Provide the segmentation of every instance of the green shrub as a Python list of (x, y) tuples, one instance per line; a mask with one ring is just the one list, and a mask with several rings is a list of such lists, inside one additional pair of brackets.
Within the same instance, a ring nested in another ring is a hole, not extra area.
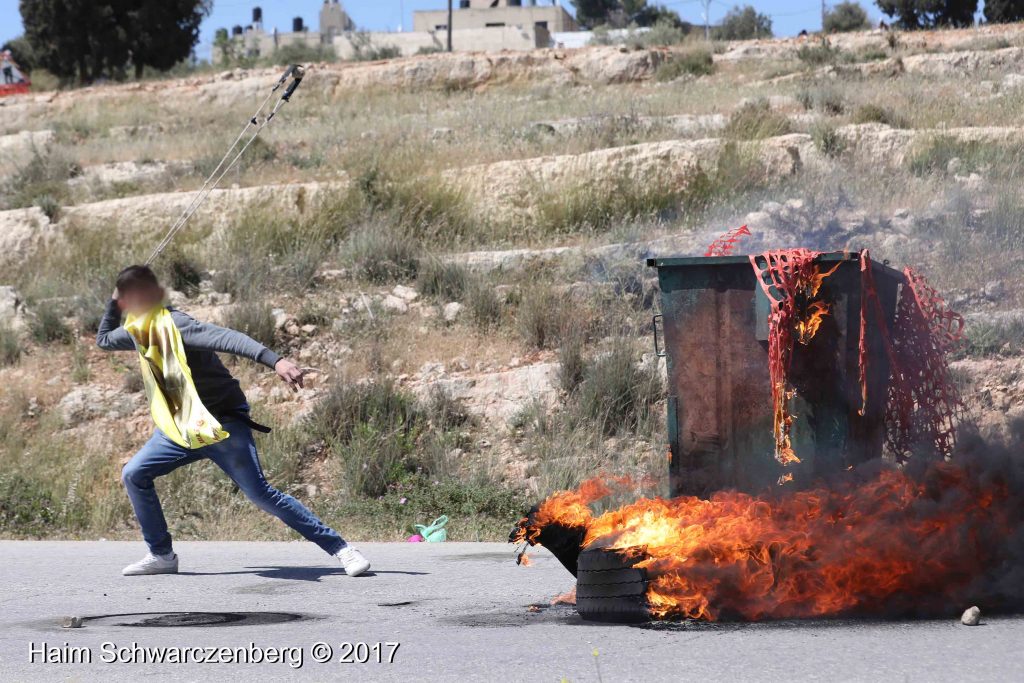
[(421, 408), (428, 420), (431, 427), (442, 432), (456, 428), (465, 427), (473, 422), (473, 417), (467, 410), (462, 401), (452, 397), (450, 393), (440, 385), (435, 385), (429, 392), (422, 404)]
[(962, 353), (969, 357), (987, 357), (999, 355), (1015, 355), (1024, 351), (1024, 321), (1018, 320), (1005, 324), (988, 323), (971, 325), (967, 331), (965, 344)]
[(445, 261), (435, 258), (430, 258), (421, 263), (418, 269), (417, 280), (417, 288), (421, 295), (443, 302), (460, 301), (464, 298), (469, 282), (469, 275), (463, 267), (455, 263)]
[(491, 284), (479, 278), (475, 278), (470, 281), (466, 291), (465, 304), (470, 319), (477, 328), (486, 331), (499, 324), (506, 307), (505, 302)]
[(411, 434), (423, 418), (414, 396), (388, 381), (360, 384), (341, 383), (333, 387), (326, 397), (320, 401), (307, 419), (308, 430), (315, 438), (347, 440), (352, 437), (360, 426), (366, 424), (374, 425), (385, 431), (397, 430)]
[(19, 361), (22, 351), (21, 345), (18, 333), (8, 324), (0, 324), (0, 367), (12, 365)]
[(822, 43), (804, 44), (798, 49), (796, 55), (801, 62), (810, 67), (819, 67), (828, 64), (833, 64), (840, 58), (841, 52), (838, 48), (834, 48), (827, 42)]
[(879, 123), (887, 125), (896, 128), (905, 128), (910, 126), (906, 118), (892, 111), (891, 109), (873, 103), (860, 106), (855, 111), (852, 116), (852, 122), (856, 124)]
[(416, 464), (413, 458), (417, 438), (426, 426), (427, 420), (413, 396), (388, 381), (358, 385), (339, 384), (319, 403), (307, 421), (309, 433), (323, 440), (340, 465), (348, 489), (354, 493), (371, 496), (383, 495), (389, 485), (406, 473), (414, 471)]
[(576, 307), (564, 294), (547, 285), (539, 284), (532, 287), (524, 292), (516, 313), (516, 324), (520, 337), (529, 348), (540, 349), (553, 349), (558, 347), (572, 328), (576, 313)]
[(568, 394), (574, 393), (584, 380), (587, 369), (587, 365), (584, 354), (585, 335), (579, 331), (575, 331), (566, 335), (558, 351), (559, 371), (558, 377), (562, 390)]
[(243, 302), (232, 306), (225, 316), (224, 323), (226, 327), (242, 332), (267, 347), (273, 347), (275, 341), (276, 325), (272, 307), (266, 302)]
[(763, 39), (773, 37), (771, 17), (766, 14), (758, 13), (754, 7), (750, 5), (735, 6), (727, 12), (713, 31), (714, 40), (740, 40)]
[(704, 47), (690, 49), (680, 52), (672, 52), (667, 59), (658, 66), (655, 75), (656, 80), (664, 82), (674, 80), (684, 75), (702, 76), (714, 73), (713, 55), (709, 49)]
[(682, 205), (690, 214), (691, 220), (701, 215), (719, 202), (731, 201), (749, 192), (764, 186), (770, 180), (763, 166), (754, 154), (741, 148), (736, 142), (728, 142), (721, 150), (714, 168), (709, 169), (697, 168), (687, 184), (682, 194)]
[[(626, 45), (637, 49), (655, 46), (660, 47), (678, 45), (686, 42), (689, 38), (691, 27), (687, 24), (660, 17), (646, 32), (630, 31), (625, 41)], [(604, 40), (606, 44), (611, 42), (606, 33), (603, 38), (599, 38), (598, 42)]]
[(309, 45), (305, 43), (294, 43), (287, 45), (281, 46), (274, 50), (270, 58), (272, 63), (278, 65), (305, 64), (317, 62), (332, 62), (337, 61), (337, 56), (332, 46), (319, 44), (315, 45)]
[(835, 158), (842, 154), (845, 148), (845, 144), (836, 127), (825, 122), (816, 122), (812, 128), (811, 133), (812, 139), (817, 149), (826, 156)]
[(964, 140), (948, 135), (937, 135), (915, 145), (908, 158), (908, 166), (915, 175), (923, 175), (935, 173), (946, 174), (953, 159), (959, 160), (960, 174), (982, 171), (993, 177), (1000, 176), (1017, 179), (1024, 165), (1024, 146), (1017, 144), (1012, 145), (988, 143), (978, 141)]
[(351, 265), (353, 273), (359, 279), (376, 284), (384, 284), (414, 280), (418, 273), (422, 250), (417, 241), (400, 226), (380, 220), (373, 220), (357, 229), (351, 234), (342, 247), (343, 256)]
[(61, 201), (67, 198), (68, 194), (67, 180), (81, 174), (81, 166), (62, 152), (46, 149), (33, 149), (33, 154), (30, 160), (4, 182), (7, 208), (18, 208), (38, 205), (46, 212), (60, 206)]
[(599, 178), (581, 178), (558, 187), (546, 188), (536, 200), (536, 218), (532, 228), (542, 235), (557, 235), (584, 232), (602, 232), (623, 222), (643, 218), (658, 217), (678, 211), (684, 190), (675, 178), (660, 174), (653, 178), (637, 178), (625, 172), (613, 179)]
[(850, 1), (845, 1), (837, 4), (828, 9), (824, 15), (823, 30), (827, 33), (847, 32), (865, 30), (871, 27), (867, 13), (859, 3)]
[(846, 108), (845, 99), (841, 91), (831, 86), (819, 86), (800, 91), (796, 96), (805, 109), (817, 111), (829, 116), (835, 116), (843, 114)]
[(396, 225), (409, 234), (421, 239), (449, 240), (468, 234), (473, 223), (464, 193), (461, 189), (432, 174), (424, 174), (417, 168), (407, 168), (408, 164), (383, 155), (359, 162), (360, 171), (354, 176), (354, 192), (373, 215)]
[(644, 368), (637, 365), (633, 349), (625, 342), (619, 342), (607, 355), (596, 360), (588, 369), (578, 392), (578, 408), (580, 416), (590, 420), (599, 425), (602, 432), (611, 435), (625, 429), (634, 429), (647, 418), (653, 405), (662, 398), (663, 391), (660, 378), (654, 369)]
[(54, 343), (68, 343), (72, 337), (72, 332), (65, 321), (64, 315), (55, 305), (48, 303), (43, 303), (35, 307), (34, 314), (30, 320), (30, 329), (33, 339), (40, 344)]
[(44, 213), (51, 222), (57, 222), (61, 216), (62, 207), (60, 201), (50, 194), (45, 194), (36, 198), (35, 202), (37, 207)]
[(311, 287), (324, 260), (336, 252), (336, 248), (347, 234), (359, 208), (348, 195), (331, 195), (323, 198), (306, 210), (283, 212), (264, 205), (250, 207), (238, 220), (234, 221), (223, 230), (219, 239), (212, 240), (212, 248), (205, 243), (202, 249), (203, 259), (214, 273), (213, 283), (216, 290), (231, 293), (241, 300), (260, 299), (270, 290), (302, 292)]
[(452, 516), (483, 515), (513, 521), (522, 514), (527, 505), (523, 492), (503, 487), (495, 483), (468, 481), (453, 479), (438, 481), (422, 474), (408, 474), (388, 487), (383, 499), (384, 504), (396, 506), (407, 518), (428, 523), (442, 514)]
[(790, 121), (784, 114), (774, 111), (766, 98), (748, 101), (733, 112), (723, 132), (724, 137), (735, 140), (753, 140), (762, 139), (784, 135), (792, 132)]
[(0, 472), (0, 530), (20, 536), (42, 536), (51, 531), (57, 522), (59, 515), (51, 495), (38, 480), (26, 478), (20, 475)]
[(88, 362), (88, 358), (82, 345), (76, 342), (73, 346), (72, 353), (71, 380), (77, 384), (85, 384), (91, 381), (92, 376), (91, 369)]

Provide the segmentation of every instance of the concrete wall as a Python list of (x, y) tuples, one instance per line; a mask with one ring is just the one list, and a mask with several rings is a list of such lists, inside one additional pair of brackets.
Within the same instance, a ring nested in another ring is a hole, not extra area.
[[(538, 23), (546, 23), (547, 30), (551, 32), (574, 31), (577, 27), (574, 20), (564, 9), (558, 6), (527, 6), (523, 7), (508, 7), (456, 9), (453, 13), (453, 30), (486, 28), (489, 24), (503, 24), (507, 26), (533, 26)], [(447, 10), (413, 12), (413, 31), (431, 31), (447, 25)]]
[[(545, 31), (532, 26), (520, 28), (508, 26), (497, 28), (461, 29), (453, 30), (453, 49), (457, 51), (469, 51), (496, 52), (504, 50), (530, 50), (540, 47), (548, 47), (551, 36)], [(358, 34), (369, 40), (370, 45), (375, 48), (388, 47), (397, 47), (403, 56), (414, 55), (422, 49), (446, 49), (447, 32), (414, 31), (401, 33), (373, 32)], [(352, 59), (355, 54), (355, 45), (359, 39), (353, 33), (334, 37), (333, 43), (334, 49), (339, 59)]]

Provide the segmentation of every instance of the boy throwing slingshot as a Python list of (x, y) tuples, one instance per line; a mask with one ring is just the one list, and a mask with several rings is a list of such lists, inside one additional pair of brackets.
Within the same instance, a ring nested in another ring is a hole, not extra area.
[[(108, 303), (97, 334), (97, 346), (106, 351), (138, 351), (142, 358), (142, 367), (153, 414), (158, 424), (151, 438), (124, 467), (121, 476), (150, 552), (141, 560), (122, 569), (125, 576), (178, 572), (178, 557), (172, 549), (172, 541), (153, 480), (206, 457), (220, 467), (258, 507), (274, 516), (339, 560), (349, 576), (361, 575), (371, 566), (367, 559), (296, 499), (273, 488), (264, 477), (251, 430), (269, 431), (250, 420), (247, 400), (239, 384), (220, 361), (217, 352), (245, 357), (274, 369), (278, 376), (296, 390), (303, 385), (301, 369), (243, 333), (195, 320), (183, 312), (163, 305), (164, 291), (149, 266), (131, 266), (120, 272), (112, 299)], [(128, 316), (122, 327), (122, 312)]]

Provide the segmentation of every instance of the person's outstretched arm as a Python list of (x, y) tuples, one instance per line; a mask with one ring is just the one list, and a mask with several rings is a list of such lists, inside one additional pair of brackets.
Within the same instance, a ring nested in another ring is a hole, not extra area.
[(200, 349), (231, 354), (249, 359), (273, 369), (286, 382), (296, 388), (303, 386), (301, 369), (293, 363), (242, 332), (199, 321), (180, 311), (174, 310), (173, 315), (174, 322), (180, 333), (185, 346)]
[(97, 347), (106, 351), (124, 351), (136, 349), (133, 338), (121, 325), (121, 312), (116, 299), (112, 298), (107, 304), (99, 326), (96, 338)]

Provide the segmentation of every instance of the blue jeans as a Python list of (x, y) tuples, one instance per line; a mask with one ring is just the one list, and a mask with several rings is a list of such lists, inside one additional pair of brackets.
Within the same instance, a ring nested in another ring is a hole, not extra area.
[(140, 525), (144, 539), (153, 554), (168, 554), (172, 552), (172, 539), (154, 485), (154, 478), (167, 474), (180, 467), (208, 457), (229, 476), (246, 496), (262, 510), (275, 516), (307, 539), (315, 543), (332, 556), (347, 545), (336, 531), (326, 525), (298, 500), (273, 488), (264, 477), (251, 429), (245, 422), (233, 418), (223, 420), (223, 426), (230, 434), (229, 438), (219, 443), (192, 450), (179, 446), (158, 430), (123, 468), (122, 479)]

